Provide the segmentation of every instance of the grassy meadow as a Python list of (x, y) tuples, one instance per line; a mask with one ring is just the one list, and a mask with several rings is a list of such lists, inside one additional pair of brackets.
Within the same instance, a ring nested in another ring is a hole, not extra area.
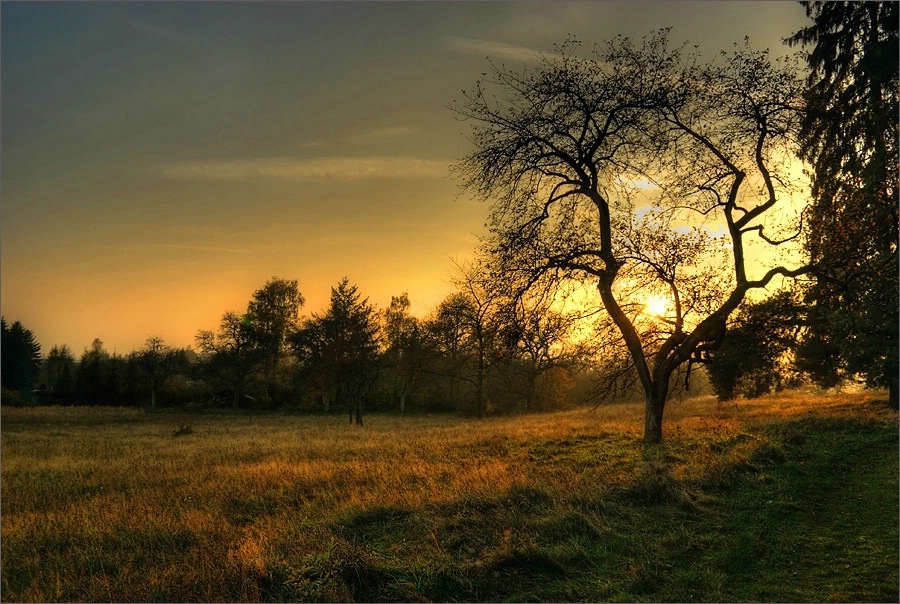
[[(162, 411), (104, 408), (2, 408), (2, 597), (3, 601), (898, 601), (898, 417), (874, 394), (817, 395), (795, 394), (719, 405), (710, 397), (669, 403), (665, 445), (648, 451), (640, 443), (641, 405), (618, 405), (550, 414), (477, 420), (445, 416), (368, 416), (364, 428), (349, 426), (345, 416)], [(181, 425), (191, 425), (189, 433), (174, 435)]]

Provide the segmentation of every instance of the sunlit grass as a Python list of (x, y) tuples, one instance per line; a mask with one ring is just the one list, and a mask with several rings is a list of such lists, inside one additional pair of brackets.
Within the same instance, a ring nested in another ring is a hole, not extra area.
[[(735, 569), (726, 554), (732, 546), (714, 528), (730, 521), (733, 500), (787, 485), (793, 463), (815, 463), (805, 445), (833, 423), (858, 438), (896, 433), (896, 417), (871, 395), (800, 394), (720, 405), (712, 397), (672, 402), (667, 410), (666, 445), (650, 452), (640, 446), (641, 405), (618, 405), (543, 415), (475, 420), (443, 416), (369, 416), (363, 429), (348, 425), (341, 416), (155, 413), (109, 408), (2, 408), (2, 592), (6, 601), (132, 601), (545, 599), (766, 599), (761, 592), (738, 591), (725, 580)], [(897, 540), (873, 543), (871, 565), (895, 571), (867, 592), (878, 598), (896, 584)], [(713, 557), (693, 566), (696, 576), (664, 569), (679, 557), (696, 557), (695, 549)], [(897, 524), (896, 497), (876, 503)], [(192, 434), (172, 436), (181, 424), (191, 424)], [(896, 461), (887, 475), (896, 494)], [(835, 592), (835, 599), (853, 599), (847, 590)]]

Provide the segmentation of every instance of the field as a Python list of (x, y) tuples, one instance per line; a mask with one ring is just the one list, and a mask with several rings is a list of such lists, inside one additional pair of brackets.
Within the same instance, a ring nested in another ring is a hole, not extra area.
[(719, 406), (710, 398), (671, 402), (667, 412), (666, 445), (647, 451), (640, 445), (641, 407), (632, 405), (480, 421), (446, 416), (369, 416), (363, 428), (348, 426), (346, 417), (134, 410), (105, 408), (2, 408), (2, 597), (4, 601), (814, 601), (898, 601), (898, 416), (873, 394), (795, 394)]

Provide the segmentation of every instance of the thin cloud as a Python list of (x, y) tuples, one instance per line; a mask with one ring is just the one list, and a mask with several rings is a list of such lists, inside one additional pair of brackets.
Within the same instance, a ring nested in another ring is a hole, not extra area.
[(412, 135), (418, 132), (417, 128), (405, 126), (400, 126), (396, 127), (391, 127), (375, 129), (358, 134), (351, 139), (353, 141), (366, 141), (398, 138)]
[(531, 48), (484, 40), (453, 36), (449, 38), (451, 49), (462, 53), (488, 56), (495, 59), (500, 58), (534, 63), (539, 62), (542, 54), (548, 54)]
[(245, 249), (241, 249), (221, 247), (184, 244), (150, 244), (150, 247), (168, 249), (189, 251), (196, 252), (204, 252), (227, 253), (241, 254), (249, 252)]
[(430, 160), (400, 157), (365, 157), (357, 158), (324, 157), (310, 159), (288, 158), (266, 158), (246, 160), (215, 160), (184, 162), (165, 166), (159, 171), (162, 177), (172, 180), (204, 180), (241, 182), (245, 181), (270, 180), (304, 181), (333, 179), (352, 180), (396, 178), (429, 178), (447, 175), (450, 162), (443, 160)]

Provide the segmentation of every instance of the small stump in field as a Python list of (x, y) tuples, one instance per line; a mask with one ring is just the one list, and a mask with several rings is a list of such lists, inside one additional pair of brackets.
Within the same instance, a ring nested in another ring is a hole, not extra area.
[(181, 424), (178, 429), (173, 430), (173, 438), (175, 438), (183, 435), (192, 434), (193, 432), (191, 425)]

